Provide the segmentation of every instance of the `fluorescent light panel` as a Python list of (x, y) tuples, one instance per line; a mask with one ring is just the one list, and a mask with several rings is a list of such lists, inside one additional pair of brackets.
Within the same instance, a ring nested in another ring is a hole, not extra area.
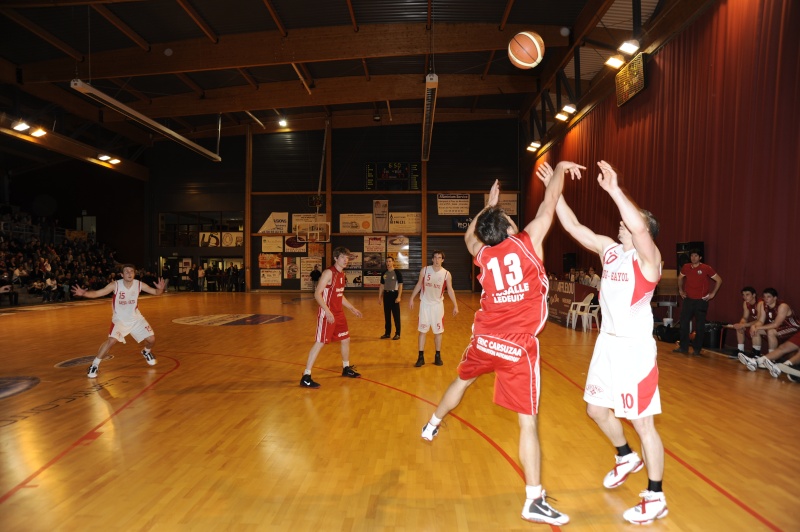
[(640, 45), (637, 40), (630, 40), (624, 42), (618, 49), (619, 51), (624, 53), (630, 55), (634, 54), (639, 49)]
[(616, 55), (609, 57), (605, 64), (615, 69), (619, 69), (625, 62), (624, 58), (620, 55)]
[(71, 87), (89, 98), (156, 132), (209, 159), (216, 162), (220, 162), (222, 157), (193, 142), (181, 135), (120, 102), (79, 79), (73, 79), (71, 82)]

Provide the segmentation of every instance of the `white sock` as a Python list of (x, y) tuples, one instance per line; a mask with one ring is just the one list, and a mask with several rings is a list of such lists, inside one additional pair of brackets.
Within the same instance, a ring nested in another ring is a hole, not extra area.
[(143, 351), (148, 354), (152, 353), (151, 352), (150, 348), (144, 347)]
[(759, 352), (761, 351), (761, 346), (753, 346), (754, 351)]
[(542, 484), (535, 486), (526, 485), (526, 495), (527, 499), (537, 499), (541, 497), (542, 491)]
[(304, 375), (309, 375), (309, 376), (311, 375), (311, 371), (307, 369), (305, 370), (304, 371)]
[(343, 361), (343, 368), (345, 368), (349, 366), (350, 366), (349, 360), (347, 361)]
[(433, 414), (430, 419), (429, 423), (434, 426), (439, 426), (442, 420), (439, 418), (434, 414)]
[(92, 365), (96, 366), (100, 366), (99, 365), (102, 360), (102, 359), (95, 357), (94, 362), (93, 360)]
[(745, 345), (742, 343), (738, 344), (737, 343), (738, 350), (743, 352), (745, 348)]

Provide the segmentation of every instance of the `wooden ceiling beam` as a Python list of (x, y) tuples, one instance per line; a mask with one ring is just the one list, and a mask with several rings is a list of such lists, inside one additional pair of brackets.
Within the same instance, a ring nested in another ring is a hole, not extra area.
[(10, 9), (0, 9), (0, 14), (8, 18), (50, 44), (72, 58), (73, 61), (83, 62), (84, 55), (53, 35), (52, 34), (15, 11)]
[[(228, 35), (217, 44), (212, 44), (206, 39), (195, 39), (165, 43), (152, 43), (150, 52), (145, 56), (140, 48), (136, 47), (119, 50), (92, 53), (91, 73), (88, 64), (77, 64), (78, 78), (100, 79), (114, 77), (120, 78), (191, 72), (327, 61), (356, 60), (366, 58), (423, 55), (429, 53), (429, 36), (423, 23), (361, 25), (357, 34), (348, 26), (339, 26), (293, 30), (291, 35), (285, 37), (278, 31)], [(494, 23), (436, 23), (436, 52), (444, 54), (500, 50), (505, 50), (510, 37), (522, 30), (536, 30), (551, 47), (567, 46), (568, 40), (559, 33), (559, 27), (532, 25), (509, 25), (501, 32)], [(76, 65), (73, 58), (64, 58), (21, 65), (22, 77), (25, 83), (68, 81), (75, 77)], [(168, 49), (173, 50), (169, 57), (163, 52)]]
[[(424, 78), (416, 75), (386, 75), (382, 76), (372, 76), (368, 83), (362, 76), (354, 77), (317, 80), (314, 90), (309, 94), (302, 90), (295, 81), (271, 83), (269, 91), (254, 91), (246, 86), (207, 90), (203, 99), (198, 100), (194, 94), (188, 94), (155, 98), (148, 104), (133, 102), (130, 106), (153, 119), (177, 115), (184, 116), (203, 115), (274, 108), (289, 108), (360, 103), (387, 100), (421, 100), (424, 92)], [(531, 91), (531, 78), (513, 75), (482, 76), (472, 74), (450, 75), (439, 75), (439, 98), (507, 94), (527, 93)]]
[(176, 1), (214, 45), (219, 42), (219, 37), (191, 4), (188, 0), (176, 0)]
[(104, 5), (93, 5), (92, 8), (96, 11), (121, 32), (126, 35), (129, 39), (139, 46), (143, 51), (148, 52), (150, 51), (150, 43), (142, 37), (112, 12)]

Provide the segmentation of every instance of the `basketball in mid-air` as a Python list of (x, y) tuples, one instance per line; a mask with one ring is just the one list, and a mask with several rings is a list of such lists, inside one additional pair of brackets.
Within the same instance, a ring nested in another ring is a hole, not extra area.
[(530, 69), (536, 67), (541, 61), (543, 57), (545, 49), (542, 37), (536, 33), (531, 31), (517, 33), (508, 44), (508, 56), (514, 66), (521, 69)]

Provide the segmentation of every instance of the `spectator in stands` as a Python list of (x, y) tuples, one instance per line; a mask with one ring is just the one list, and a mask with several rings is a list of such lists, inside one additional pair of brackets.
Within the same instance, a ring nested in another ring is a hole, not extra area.
[(601, 279), (599, 275), (595, 271), (594, 267), (589, 267), (588, 271), (588, 275), (589, 281), (587, 284), (592, 287), (599, 290), (600, 288)]
[(19, 295), (14, 289), (13, 284), (7, 272), (0, 275), (0, 294), (7, 294), (9, 301), (9, 306), (18, 305), (19, 303)]

